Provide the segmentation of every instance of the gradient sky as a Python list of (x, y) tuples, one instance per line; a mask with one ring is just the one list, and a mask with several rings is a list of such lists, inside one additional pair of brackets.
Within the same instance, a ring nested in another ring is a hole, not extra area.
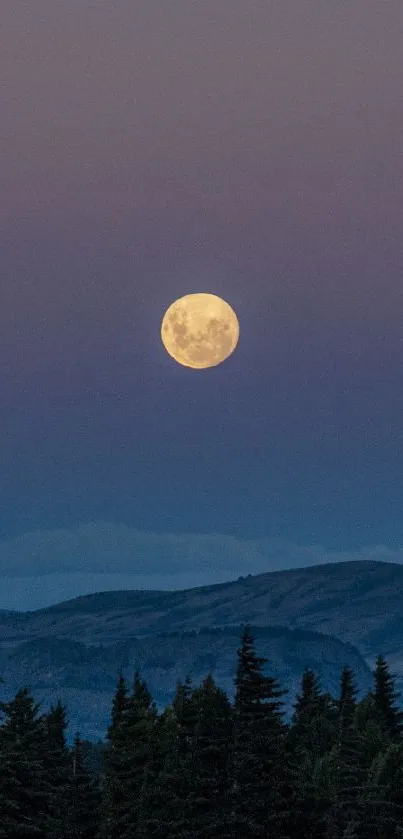
[[(4, 543), (31, 531), (69, 529), (86, 522), (106, 521), (149, 533), (220, 534), (240, 540), (281, 538), (299, 546), (319, 544), (333, 551), (354, 551), (377, 544), (393, 550), (403, 545), (403, 14), (401, 1), (235, 0), (121, 0), (3, 1), (0, 58), (1, 115), (0, 136), (0, 383), (0, 538)], [(200, 290), (221, 295), (236, 309), (242, 332), (237, 352), (221, 366), (205, 372), (180, 368), (165, 352), (158, 335), (163, 312), (176, 297)]]

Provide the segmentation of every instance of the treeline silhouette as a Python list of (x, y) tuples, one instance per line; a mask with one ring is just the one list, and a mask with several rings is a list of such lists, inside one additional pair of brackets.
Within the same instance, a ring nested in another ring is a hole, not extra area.
[(145, 683), (137, 671), (130, 690), (123, 675), (119, 675), (105, 745), (96, 747), (82, 741), (77, 733), (71, 749), (66, 744), (66, 708), (59, 702), (43, 715), (27, 688), (21, 689), (11, 702), (1, 703), (0, 750), (0, 839), (18, 839), (22, 837), (62, 839), (251, 839), (396, 839), (403, 836), (403, 725), (393, 679), (383, 656), (377, 657), (373, 689), (358, 703), (353, 672), (346, 665), (341, 672), (339, 697), (323, 692), (313, 670), (305, 668), (289, 724), (285, 724), (282, 697), (287, 693), (272, 676), (262, 673), (267, 659), (257, 656), (249, 624), (245, 626), (238, 651), (233, 704), (209, 673), (199, 687), (193, 687), (190, 677), (178, 684), (172, 703), (159, 714)]

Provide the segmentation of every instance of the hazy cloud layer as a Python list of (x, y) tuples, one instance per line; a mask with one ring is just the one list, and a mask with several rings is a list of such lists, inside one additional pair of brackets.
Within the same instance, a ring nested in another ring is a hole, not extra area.
[(403, 562), (403, 547), (395, 550), (382, 545), (368, 546), (354, 552), (336, 552), (319, 545), (299, 546), (282, 540), (268, 539), (245, 541), (222, 535), (183, 535), (144, 533), (128, 527), (105, 522), (93, 522), (79, 525), (69, 530), (37, 531), (3, 543), (0, 547), (0, 574), (1, 580), (0, 607), (25, 610), (38, 608), (76, 596), (102, 590), (125, 589), (177, 589), (223, 582), (244, 575), (331, 562), (371, 559), (393, 562)]

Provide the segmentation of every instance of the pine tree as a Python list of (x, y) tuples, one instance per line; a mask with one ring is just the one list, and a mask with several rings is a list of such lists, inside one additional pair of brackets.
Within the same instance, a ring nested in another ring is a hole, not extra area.
[(6, 839), (16, 833), (18, 826), (23, 820), (22, 804), (20, 794), (20, 782), (16, 773), (14, 753), (7, 747), (2, 737), (0, 728), (0, 839)]
[(153, 729), (156, 721), (157, 713), (145, 681), (141, 679), (140, 674), (136, 671), (134, 678), (133, 691), (128, 703), (123, 725), (125, 735), (124, 772), (122, 762), (119, 779), (124, 797), (124, 804), (119, 815), (119, 823), (121, 827), (120, 839), (137, 839), (137, 831), (141, 813), (141, 802), (143, 790), (146, 779), (146, 771), (149, 760), (149, 755)]
[(124, 677), (120, 674), (113, 704), (111, 725), (108, 730), (108, 745), (105, 755), (105, 775), (103, 787), (103, 799), (100, 809), (98, 839), (132, 839), (136, 834), (141, 808), (142, 791), (146, 775), (146, 768), (149, 758), (149, 749), (152, 732), (156, 717), (156, 709), (145, 683), (136, 671), (131, 697), (128, 690)]
[[(375, 674), (375, 691), (370, 691), (356, 707), (350, 743), (350, 777), (345, 777), (344, 786), (350, 793), (339, 791), (339, 822), (345, 825), (346, 838), (351, 839), (365, 839), (369, 836), (374, 839), (395, 839), (399, 835), (400, 803), (398, 799), (394, 801), (392, 796), (388, 796), (384, 782), (386, 765), (390, 765), (391, 755), (400, 755), (399, 744), (399, 712), (394, 705), (396, 695), (384, 659), (380, 656), (377, 661), (377, 670)], [(352, 752), (359, 738), (359, 757)], [(350, 805), (354, 794), (354, 806)]]
[(330, 804), (334, 786), (334, 768), (328, 759), (328, 753), (336, 739), (337, 717), (337, 705), (329, 694), (322, 694), (318, 677), (311, 668), (306, 667), (303, 672), (301, 682), (301, 690), (296, 699), (290, 728), (287, 738), (287, 748), (292, 781), (292, 802), (293, 818), (289, 829), (292, 839), (323, 839), (325, 834), (324, 817)]
[(67, 718), (66, 709), (60, 701), (56, 705), (51, 707), (48, 713), (43, 716), (45, 740), (44, 749), (44, 758), (45, 775), (49, 791), (49, 816), (47, 831), (54, 839), (69, 839), (69, 827), (67, 821), (69, 784), (70, 780), (70, 754), (66, 741)]
[(120, 832), (120, 815), (125, 805), (125, 799), (120, 779), (126, 768), (126, 739), (125, 720), (129, 707), (128, 687), (124, 677), (121, 673), (118, 678), (117, 686), (112, 706), (111, 722), (107, 734), (107, 745), (104, 756), (104, 777), (102, 787), (102, 799), (99, 812), (99, 823), (97, 839), (121, 839)]
[(184, 683), (178, 682), (172, 703), (171, 736), (170, 747), (166, 754), (164, 765), (159, 777), (159, 783), (161, 787), (161, 803), (164, 802), (165, 822), (164, 827), (160, 826), (164, 839), (187, 839), (191, 834), (191, 823), (192, 819), (191, 802), (193, 781), (194, 777), (195, 751), (196, 710), (193, 698), (192, 680), (188, 674)]
[(76, 733), (71, 753), (70, 780), (68, 795), (68, 812), (67, 819), (69, 839), (92, 839), (96, 835), (97, 821), (97, 814), (100, 802), (100, 789), (95, 779), (91, 777), (85, 765), (82, 744), (79, 734)]
[(268, 660), (256, 655), (250, 628), (247, 624), (243, 630), (240, 648), (237, 652), (238, 662), (235, 682), (234, 733), (231, 764), (232, 780), (232, 804), (229, 824), (233, 834), (248, 839), (273, 835), (280, 839), (284, 830), (287, 806), (284, 800), (284, 789), (286, 782), (286, 773), (284, 744), (286, 728), (283, 722), (282, 697), (287, 691), (281, 690), (276, 679), (271, 676), (265, 676), (261, 670)]
[(365, 697), (357, 704), (354, 717), (354, 724), (358, 731), (363, 735), (364, 755), (364, 765), (368, 771), (373, 761), (381, 751), (385, 751), (389, 745), (390, 741), (384, 727), (379, 719), (375, 704), (375, 698), (373, 692), (369, 691)]
[(306, 667), (303, 672), (301, 682), (301, 691), (296, 696), (291, 723), (287, 738), (288, 746), (294, 751), (298, 748), (299, 753), (307, 748), (312, 749), (312, 729), (314, 720), (319, 716), (320, 710), (320, 702), (321, 692), (318, 678), (311, 668)]
[(362, 790), (366, 777), (366, 752), (363, 732), (359, 730), (355, 724), (356, 704), (355, 698), (357, 693), (353, 680), (353, 673), (346, 665), (341, 674), (340, 695), (337, 705), (339, 712), (337, 741), (329, 753), (329, 763), (333, 768), (334, 786), (330, 801), (330, 805), (324, 819), (326, 826), (326, 835), (328, 839), (337, 839), (344, 836), (344, 832), (349, 831), (359, 816), (359, 802)]
[(366, 784), (363, 789), (362, 800), (365, 806), (360, 825), (362, 834), (364, 825), (371, 830), (371, 836), (387, 839), (394, 839), (401, 834), (400, 830), (403, 826), (403, 743), (392, 743), (385, 751), (381, 751), (374, 760), (369, 771)]
[(340, 685), (340, 693), (338, 701), (339, 719), (339, 731), (348, 730), (353, 723), (357, 704), (356, 699), (358, 691), (353, 682), (353, 672), (346, 664), (342, 671)]
[(377, 783), (376, 776), (372, 768), (358, 798), (356, 812), (347, 825), (344, 833), (348, 839), (385, 839), (396, 839), (400, 835), (396, 815), (396, 809), (392, 802), (388, 801), (385, 797), (383, 786)]
[(169, 782), (170, 776), (167, 777), (167, 769), (172, 763), (177, 734), (177, 723), (171, 706), (168, 706), (156, 720), (151, 735), (148, 761), (146, 766), (143, 786), (140, 797), (138, 827), (137, 826), (138, 839), (164, 839), (169, 831), (167, 823), (167, 809), (171, 799), (169, 788)]
[(104, 771), (104, 760), (106, 745), (104, 741), (93, 742), (85, 739), (81, 739), (81, 751), (82, 749), (84, 763), (89, 772), (90, 776), (93, 777), (99, 781), (101, 781)]
[(45, 742), (43, 721), (38, 715), (39, 705), (36, 705), (27, 688), (18, 691), (14, 699), (6, 703), (0, 703), (0, 708), (6, 717), (0, 729), (0, 751), (3, 767), (0, 783), (0, 837), (11, 839), (21, 836), (38, 839), (47, 835), (46, 828), (49, 824), (49, 810), (50, 792), (43, 759)]
[(297, 694), (288, 739), (290, 746), (295, 748), (297, 743), (299, 752), (308, 752), (316, 756), (322, 756), (333, 746), (337, 738), (338, 703), (334, 701), (329, 693), (322, 693), (318, 677), (311, 668), (306, 667), (303, 672), (301, 684), (301, 693)]
[(374, 677), (375, 682), (374, 699), (375, 711), (380, 725), (392, 742), (402, 742), (403, 718), (403, 712), (399, 711), (396, 705), (396, 701), (401, 695), (395, 691), (395, 681), (393, 676), (389, 672), (388, 666), (383, 656), (379, 655), (376, 662), (376, 667)]
[(227, 829), (229, 814), (229, 796), (230, 788), (229, 765), (230, 746), (232, 733), (232, 709), (226, 693), (217, 686), (210, 672), (200, 686), (193, 691), (193, 699), (196, 715), (192, 785), (190, 796), (191, 822), (191, 835), (196, 839), (223, 837)]

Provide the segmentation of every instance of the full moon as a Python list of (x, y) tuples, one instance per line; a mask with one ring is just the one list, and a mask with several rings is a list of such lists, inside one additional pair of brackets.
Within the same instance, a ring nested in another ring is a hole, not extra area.
[(167, 310), (163, 318), (161, 326), (161, 339), (166, 350), (179, 364), (195, 369), (203, 369), (219, 365), (232, 354), (236, 347), (239, 339), (239, 324), (237, 316), (231, 306), (221, 298), (213, 294), (203, 293), (187, 294), (173, 302)]

